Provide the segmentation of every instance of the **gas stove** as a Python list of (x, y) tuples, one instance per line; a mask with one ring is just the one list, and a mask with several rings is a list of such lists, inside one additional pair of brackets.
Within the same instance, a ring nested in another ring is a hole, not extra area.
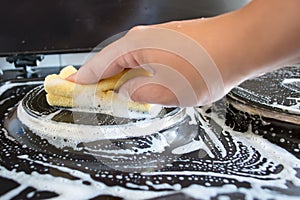
[[(59, 145), (59, 135), (47, 137), (37, 134), (20, 120), (18, 109), (25, 99), (34, 96), (37, 100), (34, 107), (43, 107), (48, 111), (52, 109), (45, 101), (43, 93), (39, 94), (34, 93), (38, 86), (42, 85), (44, 73), (58, 72), (60, 68), (51, 68), (40, 71), (35, 78), (11, 78), (12, 74), (18, 77), (20, 72), (16, 71), (8, 71), (11, 80), (6, 80), (6, 71), (4, 71), (2, 84), (0, 88), (1, 118), (0, 150), (1, 164), (0, 168), (1, 194), (4, 199), (17, 198), (51, 198), (55, 197), (66, 198), (117, 199), (121, 198), (134, 199), (214, 199), (222, 198), (241, 199), (270, 199), (299, 198), (299, 180), (300, 150), (299, 99), (298, 82), (286, 86), (287, 80), (295, 80), (300, 77), (299, 66), (290, 66), (275, 72), (247, 81), (231, 91), (225, 98), (209, 106), (190, 108), (182, 111), (178, 121), (165, 129), (148, 134), (134, 137), (117, 138), (100, 138), (90, 141), (82, 141), (73, 143), (66, 138), (61, 138), (67, 145)], [(267, 83), (273, 82), (275, 88), (265, 88)], [(287, 121), (285, 116), (289, 116), (293, 121)], [(96, 122), (104, 120), (96, 116)], [(117, 122), (115, 118), (105, 120)]]
[[(247, 81), (235, 88), (225, 97), (216, 103), (206, 106), (182, 109), (178, 108), (165, 108), (145, 125), (143, 119), (134, 120), (97, 113), (89, 113), (52, 107), (47, 104), (43, 87), (44, 77), (49, 74), (57, 73), (65, 66), (71, 64), (79, 67), (97, 44), (110, 36), (128, 29), (137, 24), (149, 24), (167, 21), (212, 16), (238, 8), (249, 1), (242, 1), (200, 1), (148, 1), (76, 1), (72, 3), (56, 0), (39, 7), (28, 14), (28, 4), (10, 1), (0, 12), (11, 21), (0, 21), (6, 29), (0, 33), (0, 64), (1, 68), (0, 81), (0, 199), (190, 199), (299, 199), (300, 179), (299, 175), (300, 159), (300, 89), (299, 85), (300, 71), (299, 65), (289, 66)], [(21, 23), (19, 16), (28, 16), (16, 30), (16, 25)], [(108, 131), (111, 135), (98, 134), (99, 130)], [(37, 24), (48, 24), (34, 31)]]

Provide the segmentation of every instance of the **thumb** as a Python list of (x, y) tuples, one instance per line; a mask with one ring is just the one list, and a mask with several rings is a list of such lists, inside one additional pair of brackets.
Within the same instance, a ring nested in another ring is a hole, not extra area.
[(146, 77), (141, 76), (130, 79), (126, 82), (119, 88), (118, 93), (121, 97), (137, 102), (144, 103), (157, 104), (169, 106), (176, 106), (180, 105), (175, 94), (167, 87), (161, 84), (156, 81), (151, 77)]

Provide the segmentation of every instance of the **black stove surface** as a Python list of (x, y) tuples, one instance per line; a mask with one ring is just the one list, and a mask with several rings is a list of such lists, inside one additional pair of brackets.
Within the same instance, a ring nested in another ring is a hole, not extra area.
[(225, 98), (209, 106), (189, 109), (189, 116), (179, 124), (168, 130), (161, 131), (145, 136), (97, 141), (88, 145), (82, 143), (76, 144), (75, 148), (67, 147), (58, 147), (33, 132), (19, 121), (16, 110), (19, 103), (28, 92), (42, 83), (42, 79), (22, 79), (3, 82), (0, 88), (0, 181), (1, 185), (0, 194), (2, 199), (44, 199), (48, 198), (97, 199), (218, 199), (226, 198), (231, 199), (299, 199), (300, 195), (299, 189), (300, 185), (299, 169), (300, 165), (300, 125), (295, 124), (251, 114), (232, 106), (229, 100)]

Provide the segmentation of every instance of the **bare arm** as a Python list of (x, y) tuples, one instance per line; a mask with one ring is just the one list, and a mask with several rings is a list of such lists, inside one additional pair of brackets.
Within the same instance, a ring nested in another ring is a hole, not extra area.
[[(170, 51), (164, 51), (156, 49), (141, 49), (134, 51), (129, 51), (127, 47), (134, 43), (142, 43), (142, 41), (132, 39), (149, 32), (151, 28), (161, 28), (174, 31), (190, 38), (203, 47), (214, 62), (221, 75), (224, 86), (225, 93), (232, 88), (246, 79), (275, 69), (287, 64), (298, 62), (300, 59), (300, 13), (298, 9), (300, 6), (300, 0), (254, 0), (243, 8), (239, 10), (212, 18), (181, 21), (142, 27), (136, 27), (130, 30), (128, 34), (99, 53), (80, 69), (78, 73), (69, 79), (84, 84), (94, 83), (102, 79), (113, 75), (121, 71), (125, 68), (136, 68), (146, 64), (157, 63), (168, 66), (184, 77), (193, 90), (196, 95), (196, 100), (188, 103), (181, 103), (178, 97), (185, 94), (173, 90), (167, 85), (154, 84), (149, 79), (137, 78), (125, 84), (121, 91), (126, 93), (135, 101), (150, 103), (158, 103), (168, 105), (181, 105), (185, 106), (202, 105), (216, 100), (225, 94), (217, 95), (211, 95), (213, 91), (209, 91), (209, 83), (205, 79), (205, 75), (197, 73), (194, 66), (183, 57), (174, 54)], [(161, 73), (158, 66), (155, 74)], [(178, 44), (178, 48), (185, 43)], [(154, 37), (149, 36), (149, 40)], [(171, 78), (166, 75), (166, 79)]]

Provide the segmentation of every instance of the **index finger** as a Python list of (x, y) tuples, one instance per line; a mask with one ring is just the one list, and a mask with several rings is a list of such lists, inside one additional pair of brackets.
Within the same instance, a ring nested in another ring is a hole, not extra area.
[(138, 62), (134, 58), (133, 53), (127, 52), (126, 41), (122, 38), (107, 46), (98, 53), (93, 57), (85, 64), (74, 74), (66, 79), (81, 84), (93, 84), (98, 82), (99, 80), (107, 78), (117, 74), (124, 70), (126, 68), (130, 68), (138, 66)]

